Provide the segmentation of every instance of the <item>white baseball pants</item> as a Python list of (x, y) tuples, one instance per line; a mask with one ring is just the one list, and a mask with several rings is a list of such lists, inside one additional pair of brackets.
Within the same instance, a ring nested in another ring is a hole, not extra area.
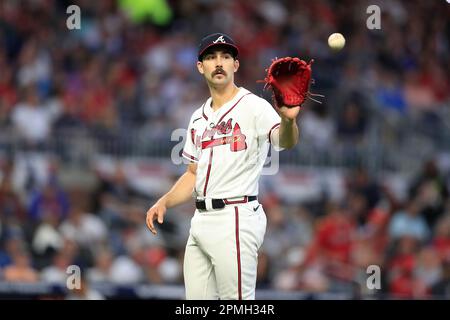
[(258, 250), (262, 244), (267, 222), (264, 210), (257, 200), (245, 203), (232, 205), (227, 205), (221, 209), (205, 211), (196, 210), (191, 222), (190, 235), (186, 247), (184, 261), (184, 277), (186, 293), (186, 299), (190, 300), (194, 299), (198, 300), (207, 299), (236, 300), (240, 299), (251, 300), (255, 299), (255, 291), (257, 271)]

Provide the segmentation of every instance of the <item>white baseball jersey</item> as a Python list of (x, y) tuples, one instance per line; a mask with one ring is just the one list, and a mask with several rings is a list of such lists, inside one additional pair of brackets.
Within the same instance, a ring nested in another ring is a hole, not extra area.
[[(272, 139), (273, 130), (279, 126), (281, 119), (270, 103), (241, 87), (235, 97), (216, 111), (211, 108), (211, 97), (198, 109), (194, 112), (189, 123), (186, 141), (182, 155), (186, 158), (198, 164), (195, 191), (198, 198), (231, 198), (258, 194), (258, 182)], [(277, 150), (282, 150), (277, 145)]]

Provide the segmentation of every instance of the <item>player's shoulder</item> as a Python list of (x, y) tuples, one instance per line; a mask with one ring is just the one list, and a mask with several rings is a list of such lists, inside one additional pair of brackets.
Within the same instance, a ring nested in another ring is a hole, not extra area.
[(265, 99), (245, 89), (247, 93), (246, 96), (247, 103), (251, 105), (251, 110), (255, 112), (259, 112), (264, 109), (267, 108), (273, 108), (271, 104)]
[(191, 120), (202, 116), (202, 106), (199, 107), (193, 112), (191, 116)]
[(190, 120), (190, 124), (191, 123), (203, 117), (204, 109), (203, 109), (206, 104), (208, 103), (209, 99), (203, 103), (196, 109), (194, 111), (191, 116)]
[(257, 104), (269, 104), (269, 102), (263, 98), (248, 90), (244, 88), (241, 88), (242, 92), (242, 95), (245, 96), (246, 101), (252, 103), (259, 105)]

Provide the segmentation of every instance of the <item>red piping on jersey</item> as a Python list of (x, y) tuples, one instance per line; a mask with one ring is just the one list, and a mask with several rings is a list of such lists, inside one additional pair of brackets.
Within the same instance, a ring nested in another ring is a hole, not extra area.
[[(210, 156), (209, 161), (206, 178), (205, 184), (203, 192), (203, 196), (206, 196), (207, 185), (208, 185), (210, 174), (212, 163), (213, 152), (213, 148), (211, 148)], [(220, 123), (225, 116), (242, 100), (242, 98), (251, 93), (248, 93), (244, 95), (224, 114), (222, 116), (217, 123)], [(207, 121), (207, 118), (203, 111), (203, 115)], [(213, 140), (213, 138), (210, 139)], [(204, 109), (204, 104), (203, 107)]]
[(203, 196), (206, 196), (207, 185), (208, 185), (210, 174), (212, 163), (213, 152), (213, 148), (211, 148), (208, 166), (206, 178), (205, 184), (203, 192)]
[(202, 109), (202, 114), (206, 121), (207, 119), (208, 121), (208, 118), (204, 112), (204, 106)]
[[(227, 114), (239, 103), (244, 96), (251, 94), (250, 92), (248, 93), (247, 93), (240, 98), (227, 112), (223, 115), (222, 116), (217, 123), (220, 123), (225, 116)], [(204, 109), (206, 102), (205, 102), (202, 107), (202, 116), (206, 119), (204, 120), (208, 120), (208, 118), (205, 113), (204, 110)]]
[(268, 137), (269, 141), (270, 145), (271, 143), (271, 137), (272, 129), (273, 131), (276, 127), (280, 126), (280, 123), (278, 123), (274, 125), (269, 131)]
[(204, 120), (208, 120), (208, 118), (204, 112), (204, 107), (206, 103), (206, 101), (202, 106), (202, 116), (206, 119)]
[(221, 116), (221, 118), (216, 122), (219, 123), (220, 123), (225, 116), (239, 103), (242, 99), (243, 98), (247, 95), (251, 94), (252, 93), (247, 93), (241, 97), (228, 111)]
[(199, 160), (195, 157), (189, 154), (183, 150), (182, 154), (186, 157), (190, 159), (191, 160), (197, 161)]
[(238, 300), (242, 300), (242, 293), (241, 274), (241, 267), (240, 250), (239, 231), (239, 215), (238, 208), (236, 205), (235, 210), (235, 217), (236, 245), (237, 257), (238, 277)]

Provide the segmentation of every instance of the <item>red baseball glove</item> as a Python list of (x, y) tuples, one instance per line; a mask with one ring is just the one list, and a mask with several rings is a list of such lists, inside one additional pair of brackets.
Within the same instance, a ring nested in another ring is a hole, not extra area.
[(267, 75), (264, 81), (266, 83), (265, 88), (270, 87), (273, 91), (273, 95), (274, 103), (278, 109), (283, 106), (289, 107), (301, 106), (309, 95), (309, 88), (311, 81), (311, 66), (314, 60), (312, 60), (308, 63), (298, 58), (286, 57), (274, 60), (267, 71)]

